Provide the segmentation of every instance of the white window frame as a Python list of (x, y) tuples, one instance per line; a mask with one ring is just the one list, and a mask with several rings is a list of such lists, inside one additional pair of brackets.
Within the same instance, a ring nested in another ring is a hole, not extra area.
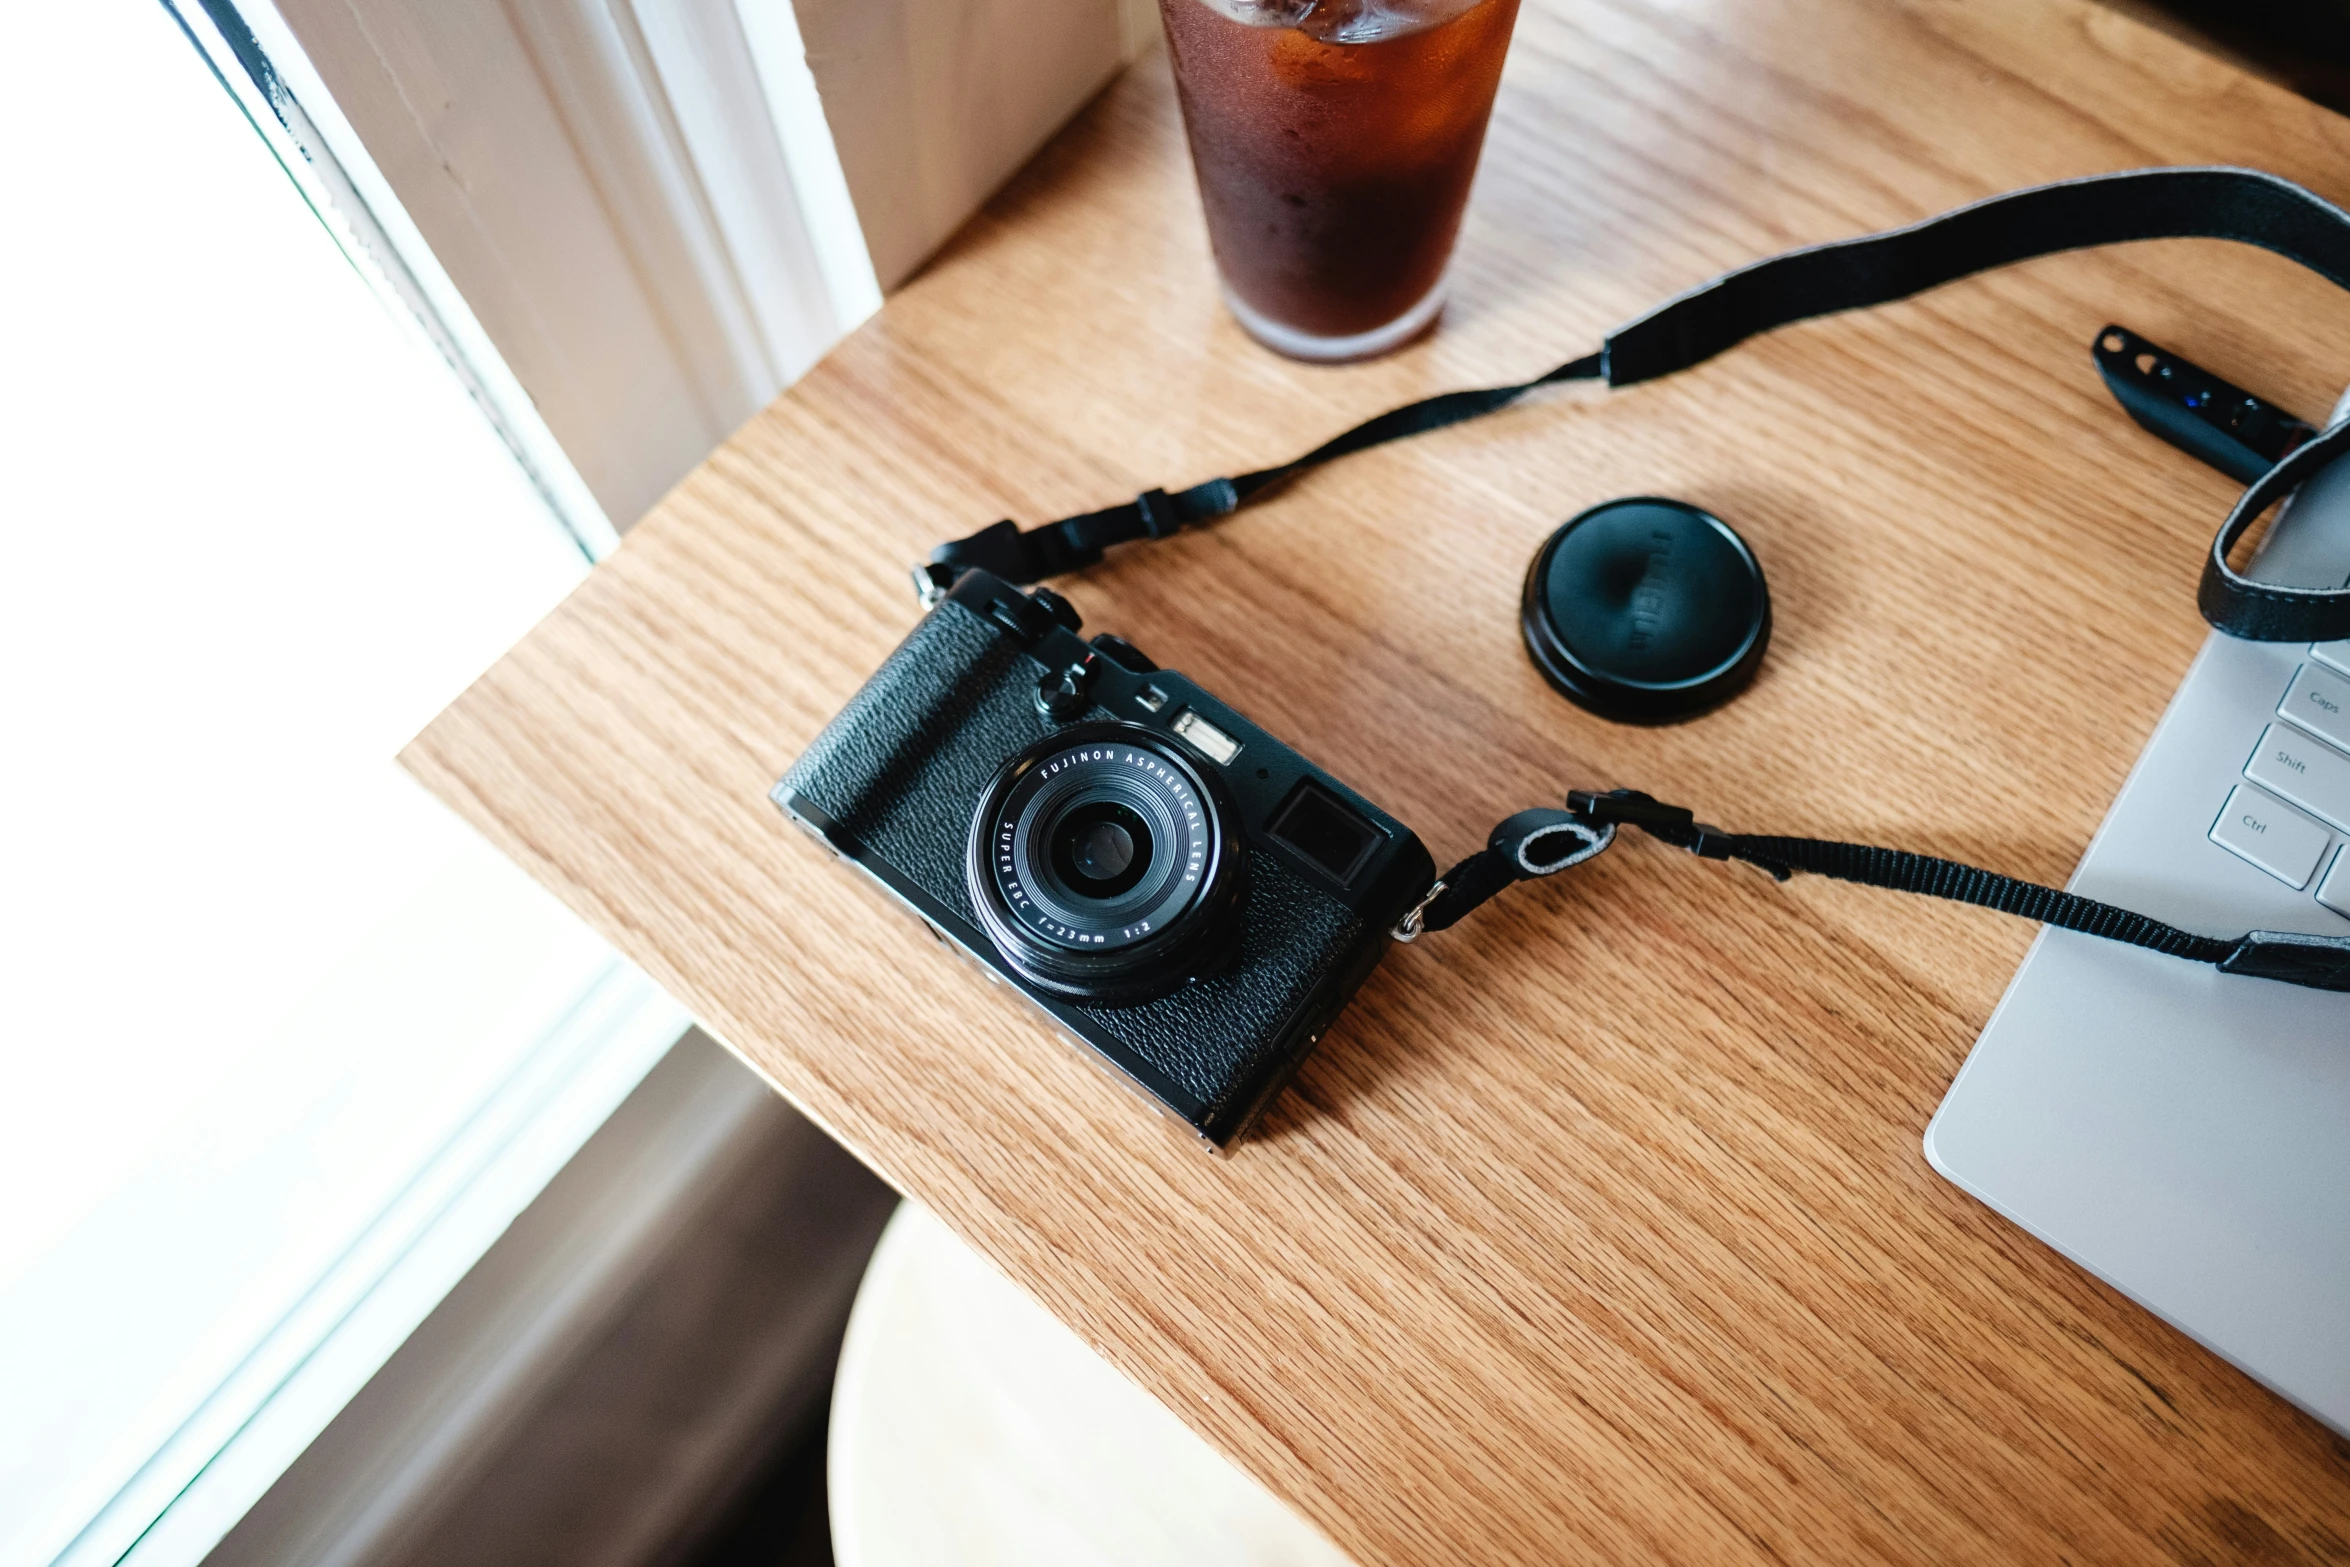
[(1158, 36), (1154, 0), (729, 0), (432, 0), (278, 0), (270, 19), (245, 8), (265, 46), (305, 57), (340, 114), (325, 130), (331, 148), (368, 157), (608, 516), (624, 530), (698, 461), (866, 317), (1061, 125)]
[[(151, 1450), (127, 1451), (121, 1470), (75, 1476), (91, 1488), (88, 1513), (54, 1565), (196, 1563), (290, 1464), (685, 1032), (691, 1020), (655, 986), (480, 844), (453, 863), (405, 913), (403, 931), (369, 942), (310, 1004), (329, 1009), (352, 995), (380, 998), (413, 977), (464, 963), (467, 918), (515, 931), (551, 932), (554, 950), (502, 1018), (482, 1018), (479, 1045), (489, 1058), (513, 1063), (382, 1203), (337, 1240), (333, 1257), (251, 1341), (239, 1341), (233, 1370), (195, 1393), (184, 1418)], [(294, 52), (263, 58), (220, 0), (175, 0), (165, 6), (197, 49), (188, 69), (211, 66), (361, 277), (442, 356), (532, 482), (550, 517), (589, 561), (618, 543), (603, 511), (361, 150), (350, 164), (332, 156), (319, 120), (334, 121), (323, 92), (297, 96), (303, 64)], [(745, 1073), (718, 1088), (687, 1140), (697, 1157), (674, 1160), (669, 1177), (682, 1182), (739, 1132), (759, 1095)], [(266, 1170), (279, 1152), (274, 1145), (243, 1149), (244, 1164)], [(310, 1050), (320, 1042), (292, 1034), (264, 1050)], [(168, 1203), (139, 1222), (169, 1224)]]
[(417, 228), (267, 0), (163, 0), (222, 85), (238, 102), (314, 212), (335, 236), (356, 270), (396, 307), (405, 307), (516, 457), (555, 517), (592, 563), (610, 552), (619, 538), (607, 514)]
[[(416, 319), (590, 561), (717, 443), (807, 369), (918, 268), (1014, 170), (1158, 35), (1154, 0), (507, 0), (166, 0), (367, 280)], [(632, 967), (600, 968), (507, 1080), (185, 1424), (94, 1516), (55, 1564), (196, 1562), (315, 1437), (678, 1037), (688, 1019)], [(744, 1106), (730, 1100), (690, 1166), (717, 1168)]]

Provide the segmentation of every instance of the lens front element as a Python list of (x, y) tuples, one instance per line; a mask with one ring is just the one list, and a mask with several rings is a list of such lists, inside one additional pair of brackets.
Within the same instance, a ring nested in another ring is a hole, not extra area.
[(1126, 737), (1072, 742), (1065, 732), (1011, 784), (988, 822), (988, 885), (1010, 920), (1034, 940), (1080, 954), (1144, 945), (1179, 923), (1197, 897), (1213, 855), (1214, 822), (1196, 774), (1161, 746)]
[(1138, 1000), (1194, 977), (1235, 938), (1243, 858), (1219, 784), (1154, 732), (1131, 725), (1097, 724), (1062, 730), (1014, 759), (990, 788), (973, 823), (969, 864), (971, 891), (987, 935), (1023, 977), (1057, 993), (1099, 1001)]
[(1070, 810), (1050, 832), (1052, 868), (1078, 899), (1111, 900), (1132, 889), (1148, 872), (1154, 840), (1144, 819), (1129, 807), (1112, 800), (1094, 800)]

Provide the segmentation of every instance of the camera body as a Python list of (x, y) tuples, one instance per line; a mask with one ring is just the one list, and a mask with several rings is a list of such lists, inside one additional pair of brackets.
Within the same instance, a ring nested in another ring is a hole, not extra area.
[(1113, 637), (1080, 638), (1077, 612), (1047, 588), (1025, 593), (984, 571), (967, 570), (775, 785), (771, 796), (793, 818), (921, 917), (937, 934), (1017, 989), (1165, 1112), (1219, 1149), (1243, 1133), (1291, 1076), (1384, 953), (1394, 925), (1433, 885), (1431, 856), (1407, 828), (1202, 689)]

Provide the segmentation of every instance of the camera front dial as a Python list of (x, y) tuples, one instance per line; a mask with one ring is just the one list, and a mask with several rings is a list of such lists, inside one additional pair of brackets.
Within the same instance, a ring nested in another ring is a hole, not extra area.
[(969, 889), (983, 929), (1006, 962), (1031, 985), (1071, 999), (1111, 1005), (1149, 999), (1215, 968), (1238, 940), (1245, 862), (1234, 811), (1216, 774), (1195, 764), (1173, 741), (1140, 726), (1097, 722), (1061, 729), (1012, 758), (987, 791), (973, 820), (968, 848)]

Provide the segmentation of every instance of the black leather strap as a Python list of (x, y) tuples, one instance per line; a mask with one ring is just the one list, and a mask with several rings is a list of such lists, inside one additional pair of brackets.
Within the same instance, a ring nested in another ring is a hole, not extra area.
[(1899, 300), (1979, 272), (2069, 250), (2158, 238), (2202, 237), (2247, 243), (2285, 256), (2350, 289), (2350, 215), (2295, 183), (2261, 171), (2224, 166), (2132, 170), (2078, 178), (1997, 195), (1906, 227), (1784, 253), (1714, 278), (1610, 333), (1604, 351), (1607, 381), (1618, 388), (1687, 368), (1763, 332), (1798, 321)]
[(1431, 431), (1491, 413), (1542, 386), (1601, 375), (1601, 356), (1595, 353), (1558, 367), (1530, 381), (1507, 386), (1439, 394), (1382, 413), (1346, 431), (1292, 461), (1230, 478), (1215, 478), (1180, 492), (1148, 490), (1131, 502), (1024, 531), (1009, 519), (932, 550), (931, 563), (954, 570), (977, 568), (1022, 585), (1098, 563), (1107, 547), (1147, 538), (1164, 538), (1184, 527), (1216, 520), (1291, 478), (1321, 464), (1388, 441)]
[[(1403, 939), (1451, 925), (1514, 882), (1579, 864), (1609, 847), (1619, 826), (1632, 826), (1703, 858), (1746, 862), (1783, 881), (1798, 872), (1959, 901), (2219, 968), (2222, 972), (2334, 991), (2350, 991), (2350, 939), (2260, 930), (2232, 938), (2203, 936), (2100, 901), (1951, 861), (1894, 849), (1826, 840), (1735, 834), (1698, 822), (1692, 812), (1635, 791), (1570, 792), (1566, 810), (1520, 812), (1497, 827), (1487, 848), (1450, 869), (1397, 933)], [(1541, 853), (1512, 855), (1511, 845), (1552, 841), (1562, 845), (1577, 823), (1583, 831), (1573, 850), (1545, 866)]]
[[(1499, 410), (1545, 384), (1598, 377), (1619, 388), (1688, 368), (1760, 333), (1813, 317), (1895, 301), (1987, 269), (2073, 249), (2156, 238), (2204, 237), (2247, 243), (2279, 253), (2350, 289), (2350, 214), (2290, 181), (2253, 169), (2194, 167), (2127, 171), (2080, 178), (1999, 195), (1906, 227), (1778, 255), (1712, 279), (1610, 333), (1602, 350), (1519, 384), (1442, 394), (1378, 415), (1290, 462), (1175, 492), (1149, 490), (1134, 501), (1024, 531), (1008, 519), (933, 551), (932, 562), (952, 570), (976, 566), (1022, 584), (1092, 565), (1113, 545), (1172, 533), (1228, 515), (1250, 499), (1315, 466), (1383, 442), (1441, 428)], [(2199, 608), (2216, 629), (2253, 640), (2330, 640), (2350, 636), (2350, 589), (2292, 589), (2257, 584), (2229, 568), (2225, 556), (2264, 511), (2350, 443), (2339, 425), (2304, 445), (2247, 491), (2217, 536), (2198, 591)]]
[(2350, 419), (2334, 425), (2302, 444), (2244, 492), (2217, 533), (2204, 564), (2198, 591), (2198, 605), (2208, 623), (2230, 635), (2254, 641), (2330, 641), (2350, 637), (2350, 590), (2298, 588), (2259, 583), (2233, 570), (2226, 558), (2263, 513), (2350, 446)]

